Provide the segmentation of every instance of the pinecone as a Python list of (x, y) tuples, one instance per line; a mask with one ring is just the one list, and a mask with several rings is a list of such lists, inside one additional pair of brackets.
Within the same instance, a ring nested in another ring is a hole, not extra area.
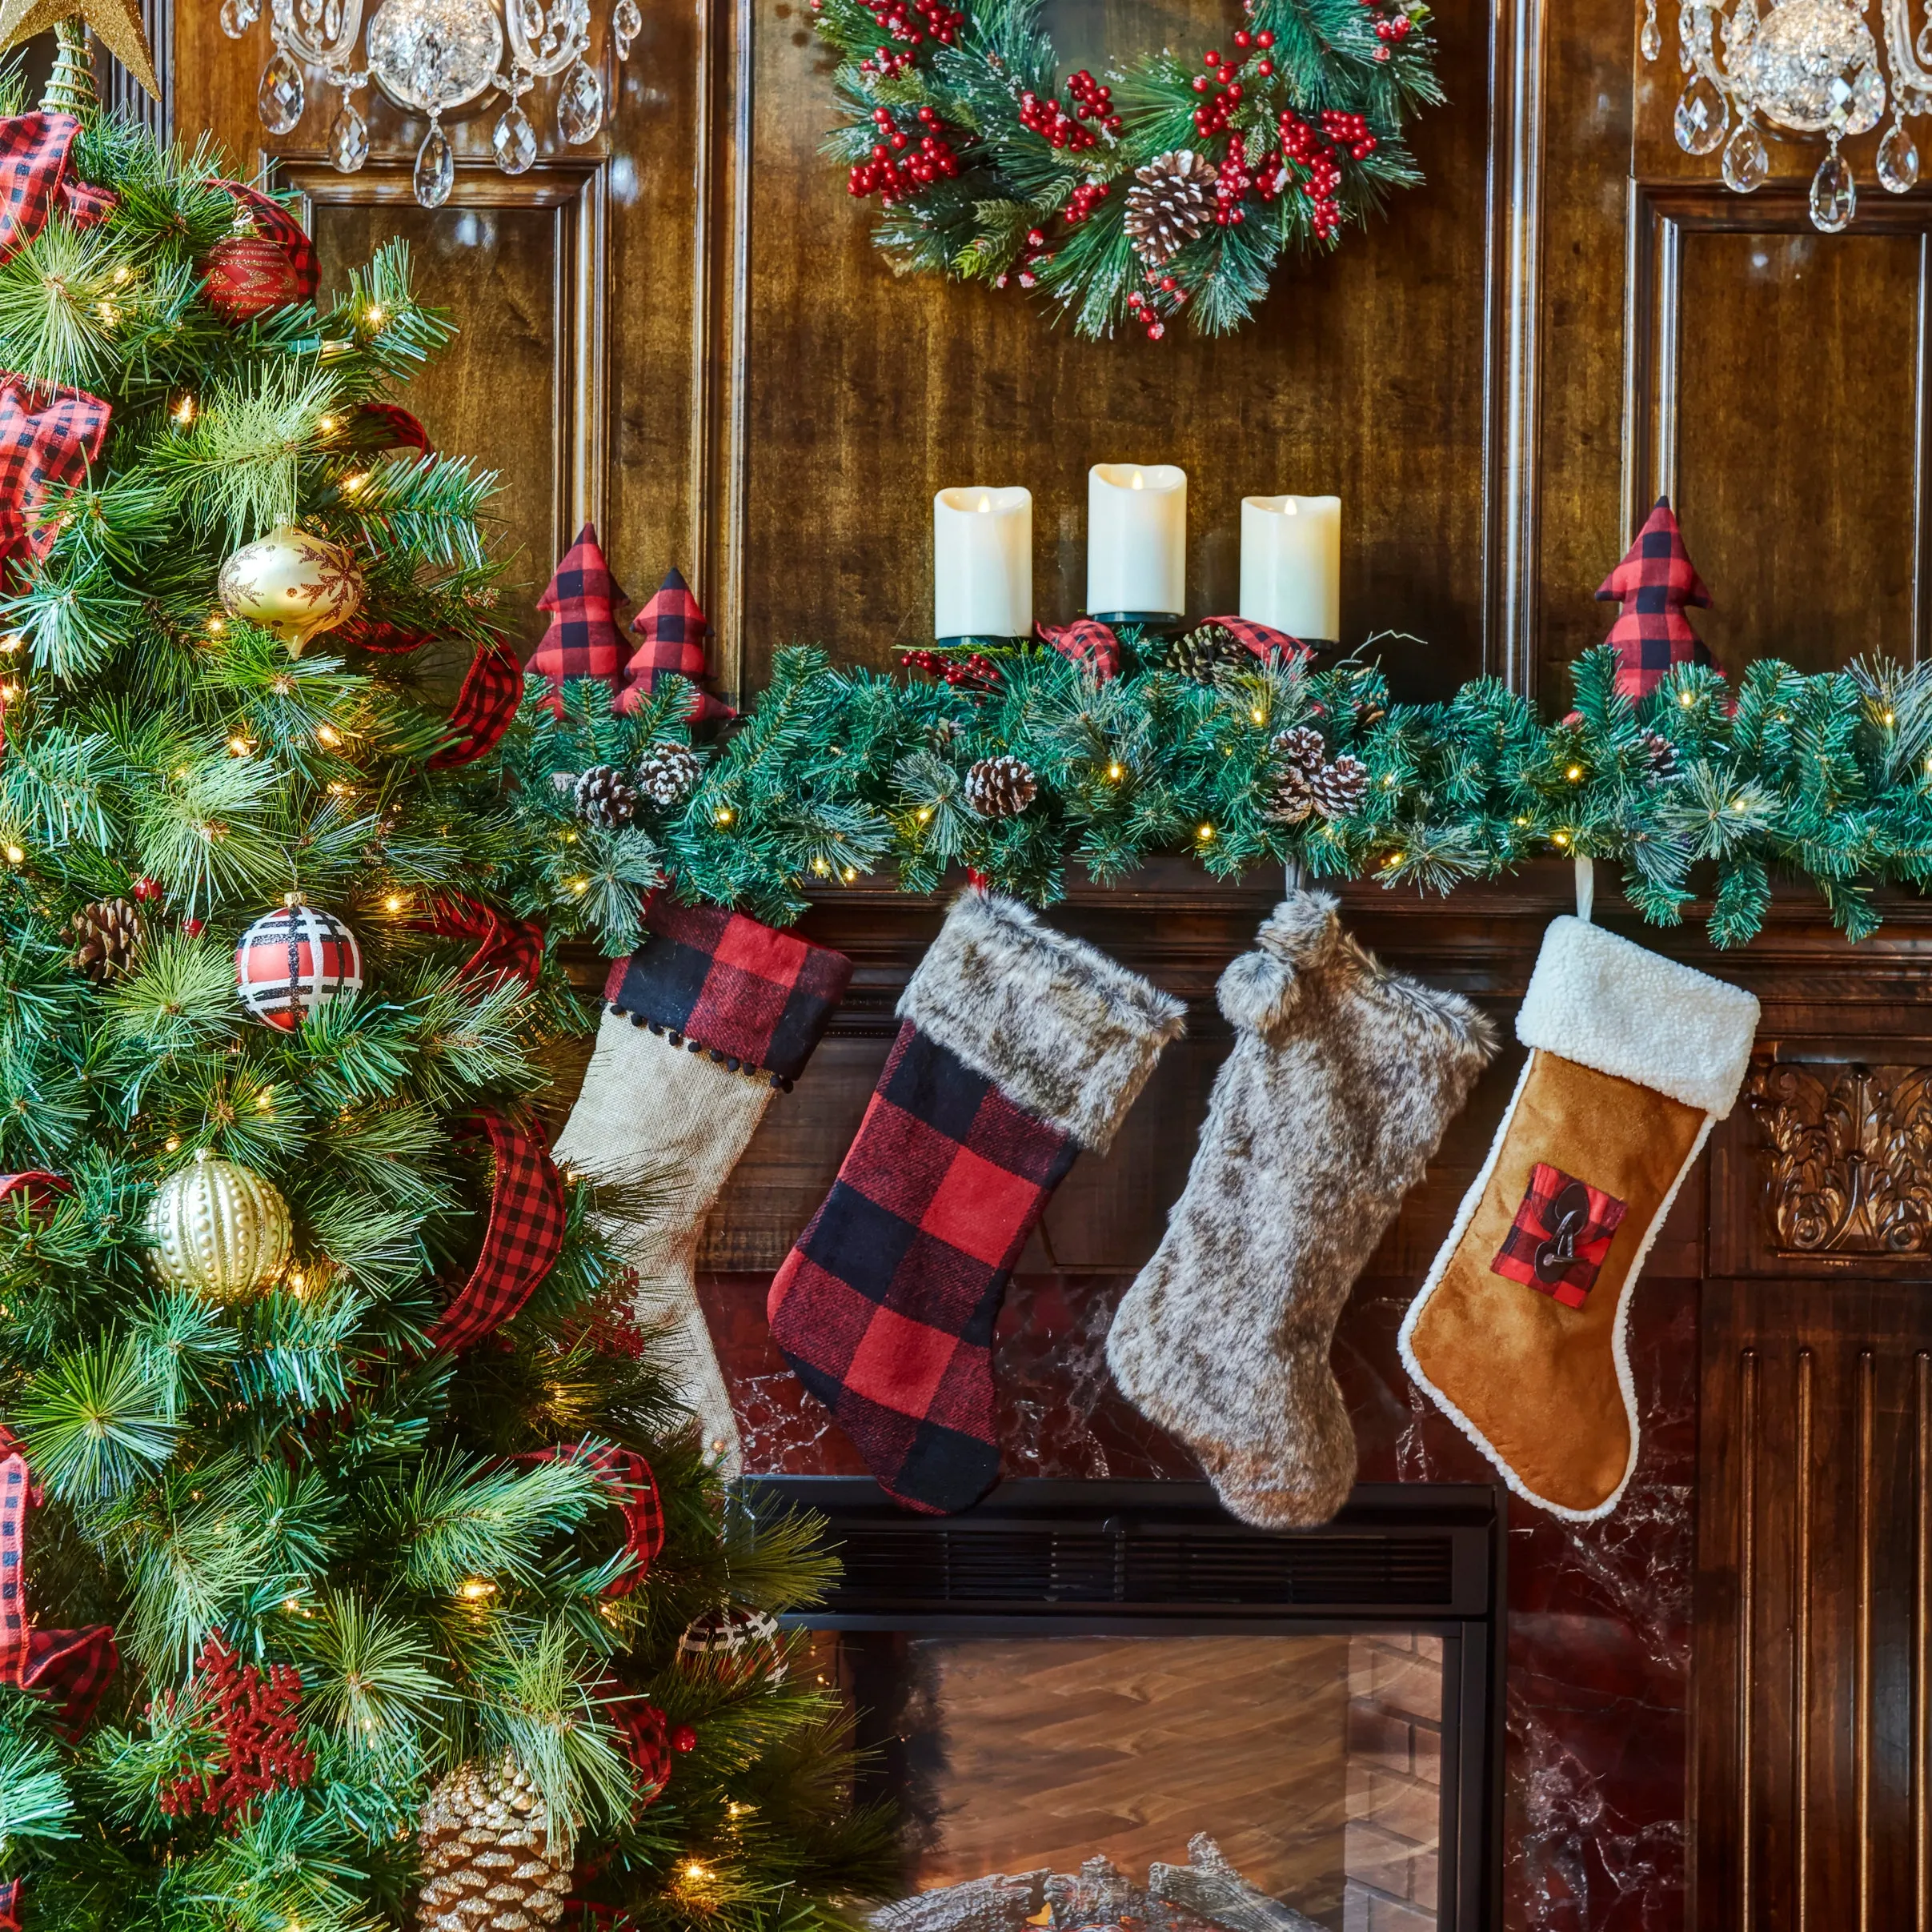
[(1309, 782), (1315, 808), (1325, 818), (1332, 820), (1349, 816), (1358, 808), (1368, 787), (1369, 772), (1365, 764), (1345, 753), (1312, 775)]
[(1151, 267), (1164, 267), (1180, 248), (1203, 232), (1212, 212), (1217, 170), (1205, 158), (1189, 148), (1160, 154), (1135, 173), (1135, 185), (1128, 190), (1123, 227), (1139, 259)]
[(693, 752), (683, 744), (673, 742), (655, 746), (640, 760), (635, 774), (635, 788), (659, 808), (669, 808), (683, 801), (696, 787), (702, 773), (701, 764)]
[(1039, 787), (1036, 774), (1024, 761), (1012, 754), (1001, 754), (978, 760), (968, 770), (963, 785), (964, 800), (968, 808), (983, 819), (996, 820), (1022, 813), (1035, 799)]
[(1674, 776), (1677, 768), (1676, 748), (1669, 740), (1653, 730), (1645, 728), (1641, 732), (1641, 741), (1649, 761), (1653, 775), (1659, 778), (1668, 778)]
[(416, 1922), (422, 1932), (523, 1932), (557, 1922), (571, 1882), (571, 1864), (551, 1854), (547, 1814), (531, 1778), (507, 1756), (493, 1765), (469, 1764), (446, 1776), (431, 1794), (422, 1814), (418, 1837), (426, 1878), (417, 1903)]
[(138, 907), (127, 898), (119, 896), (93, 903), (74, 913), (68, 921), (68, 931), (76, 943), (69, 963), (95, 984), (105, 984), (129, 970), (145, 936), (145, 924)]
[(1204, 624), (1173, 640), (1166, 650), (1164, 667), (1196, 681), (1210, 682), (1220, 665), (1233, 661), (1242, 653), (1230, 635), (1220, 627)]
[(1325, 761), (1326, 746), (1320, 732), (1309, 726), (1301, 725), (1288, 728), (1275, 735), (1270, 742), (1270, 751), (1287, 767), (1297, 769), (1305, 776), (1320, 769)]
[(1272, 799), (1264, 808), (1265, 816), (1278, 823), (1291, 826), (1304, 823), (1315, 811), (1313, 791), (1309, 774), (1298, 765), (1290, 764), (1279, 775)]
[(630, 824), (636, 815), (639, 802), (636, 789), (616, 767), (598, 764), (586, 771), (577, 779), (574, 790), (575, 805), (580, 818), (593, 827), (608, 829)]

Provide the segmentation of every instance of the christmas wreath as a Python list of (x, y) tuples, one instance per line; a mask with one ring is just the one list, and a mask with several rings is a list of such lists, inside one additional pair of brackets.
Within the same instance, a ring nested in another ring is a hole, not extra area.
[(1392, 190), (1421, 181), (1401, 132), (1409, 115), (1441, 100), (1421, 0), (1245, 0), (1245, 23), (1192, 65), (1164, 49), (1111, 72), (1105, 84), (1083, 69), (1062, 84), (1037, 0), (812, 0), (816, 30), (839, 54), (836, 85), (844, 119), (826, 150), (848, 166), (849, 193), (880, 205), (875, 239), (902, 269), (1038, 290), (1082, 337), (1100, 338), (1130, 323), (1157, 340), (1181, 314), (1203, 335), (1231, 333), (1249, 320), (1284, 253), (1331, 249)]

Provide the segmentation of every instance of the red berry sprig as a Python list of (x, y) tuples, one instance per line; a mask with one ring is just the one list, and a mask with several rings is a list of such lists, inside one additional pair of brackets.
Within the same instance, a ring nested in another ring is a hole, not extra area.
[(1076, 115), (1102, 124), (1108, 133), (1119, 134), (1123, 123), (1113, 110), (1110, 88), (1097, 82), (1088, 70), (1083, 69), (1069, 76), (1066, 88), (1074, 103)]
[(928, 38), (943, 45), (952, 45), (965, 19), (964, 13), (947, 7), (941, 0), (865, 0), (868, 8), (880, 27), (894, 38), (909, 46), (916, 46)]
[(922, 649), (904, 651), (900, 655), (902, 667), (940, 677), (945, 683), (957, 687), (988, 690), (996, 687), (1002, 678), (999, 665), (980, 652), (975, 651), (961, 658), (951, 657), (933, 651)]
[(1062, 218), (1068, 226), (1077, 226), (1089, 219), (1096, 206), (1108, 194), (1108, 184), (1100, 181), (1087, 181), (1076, 185), (1072, 192)]
[(874, 110), (873, 118), (882, 139), (875, 142), (870, 160), (854, 166), (848, 173), (848, 193), (858, 198), (878, 194), (884, 206), (907, 198), (936, 179), (957, 176), (959, 160), (933, 109), (923, 106), (917, 112), (923, 132), (915, 149), (911, 135), (897, 126), (890, 111), (883, 106)]
[(1209, 49), (1203, 56), (1203, 71), (1192, 78), (1192, 90), (1209, 97), (1193, 113), (1195, 130), (1204, 139), (1212, 139), (1226, 130), (1247, 90), (1242, 77), (1252, 64), (1253, 76), (1265, 79), (1275, 71), (1269, 52), (1274, 43), (1274, 34), (1267, 30), (1255, 34), (1241, 28), (1233, 36), (1235, 54), (1225, 58), (1218, 49)]
[(1325, 239), (1341, 226), (1341, 214), (1336, 192), (1341, 182), (1341, 170), (1336, 159), (1333, 141), (1289, 109), (1282, 110), (1278, 126), (1284, 152), (1289, 163), (1303, 170), (1306, 178), (1297, 178), (1297, 184), (1310, 204), (1311, 226), (1318, 241)]
[(1349, 113), (1337, 110), (1322, 110), (1320, 117), (1323, 128), (1332, 138), (1346, 148), (1355, 160), (1365, 160), (1376, 150), (1378, 142), (1369, 130), (1366, 116), (1358, 113)]
[(1020, 118), (1023, 126), (1049, 142), (1053, 147), (1071, 152), (1078, 152), (1096, 146), (1099, 135), (1081, 124), (1076, 116), (1068, 114), (1057, 97), (1041, 97), (1028, 90), (1020, 98)]

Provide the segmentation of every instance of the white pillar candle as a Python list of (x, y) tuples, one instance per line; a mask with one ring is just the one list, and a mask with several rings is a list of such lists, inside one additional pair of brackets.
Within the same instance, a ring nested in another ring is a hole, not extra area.
[(969, 636), (1015, 637), (1030, 635), (1032, 627), (1032, 497), (1024, 487), (968, 487), (940, 490), (934, 498), (934, 637), (942, 639)]
[(1338, 641), (1340, 637), (1339, 595), (1341, 505), (1340, 497), (1286, 495), (1243, 498), (1238, 615), (1303, 639)]
[(1097, 464), (1089, 470), (1087, 611), (1097, 616), (1133, 613), (1180, 616), (1186, 609), (1186, 474), (1175, 465)]

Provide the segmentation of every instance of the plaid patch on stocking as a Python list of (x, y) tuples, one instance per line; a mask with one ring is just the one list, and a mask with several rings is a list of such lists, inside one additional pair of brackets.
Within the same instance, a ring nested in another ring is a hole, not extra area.
[(1534, 1164), (1528, 1189), (1492, 1265), (1492, 1272), (1533, 1288), (1572, 1309), (1582, 1308), (1626, 1212), (1626, 1204), (1544, 1162)]
[(642, 640), (628, 662), (627, 688), (618, 708), (633, 710), (641, 697), (654, 691), (662, 677), (675, 674), (690, 680), (695, 687), (687, 717), (694, 720), (728, 719), (737, 715), (733, 708), (701, 689), (707, 670), (704, 644), (708, 623), (678, 569), (669, 569), (657, 592), (633, 619), (631, 630)]
[(773, 1337), (804, 1386), (829, 1409), (887, 1492), (912, 1508), (937, 1514), (967, 1508), (994, 1482), (1000, 1466), (990, 1357), (995, 1325), (1012, 1269), (1048, 1199), (1080, 1151), (1071, 1137), (1031, 1116), (910, 1023), (903, 1025), (859, 1131), (830, 1192), (773, 1280), (768, 1305)]
[(801, 1072), (845, 992), (852, 967), (845, 956), (715, 905), (687, 907), (659, 892), (646, 908), (647, 942), (627, 959), (612, 962), (604, 991), (610, 1009), (736, 1070), (765, 1073), (785, 1088)]
[(41, 519), (42, 509), (50, 491), (75, 487), (84, 483), (106, 439), (111, 411), (110, 404), (77, 389), (36, 390), (19, 376), (0, 376), (0, 563), (22, 554), (44, 558), (55, 538), (54, 522)]
[(1684, 615), (1685, 607), (1709, 607), (1712, 599), (1689, 558), (1667, 496), (1660, 498), (1634, 543), (1595, 595), (1599, 601), (1620, 600), (1623, 609), (1605, 640), (1617, 651), (1616, 688), (1634, 701), (1649, 694), (1672, 667), (1680, 664), (1710, 665), (1712, 657)]
[(494, 1158), (494, 1184), (489, 1217), (481, 1253), (471, 1273), (429, 1334), (433, 1347), (458, 1353), (484, 1339), (520, 1309), (550, 1271), (562, 1248), (566, 1216), (563, 1183), (539, 1127), (519, 1124), (491, 1110), (469, 1116), (466, 1132), (487, 1136)]
[(629, 601), (612, 575), (599, 546), (594, 524), (586, 523), (559, 565), (537, 607), (550, 615), (550, 624), (529, 663), (529, 671), (549, 678), (555, 689), (566, 678), (594, 677), (617, 686), (624, 643), (613, 614), (615, 604)]

